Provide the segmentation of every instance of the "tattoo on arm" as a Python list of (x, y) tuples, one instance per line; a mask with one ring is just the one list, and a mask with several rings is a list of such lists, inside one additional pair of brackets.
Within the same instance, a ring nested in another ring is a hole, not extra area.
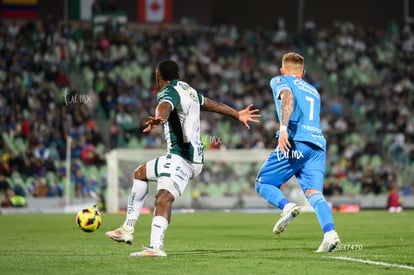
[(291, 92), (287, 90), (285, 90), (280, 93), (281, 98), (281, 125), (288, 126), (288, 125), (290, 118), (291, 115), (293, 111), (293, 96)]

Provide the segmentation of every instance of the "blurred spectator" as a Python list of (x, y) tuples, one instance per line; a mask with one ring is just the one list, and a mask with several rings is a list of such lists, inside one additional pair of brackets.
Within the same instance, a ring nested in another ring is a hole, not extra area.
[(120, 128), (116, 121), (117, 120), (112, 120), (109, 126), (109, 145), (110, 149), (116, 148), (118, 145), (118, 141), (120, 133)]
[(36, 197), (47, 197), (49, 189), (48, 184), (44, 178), (42, 177), (38, 177), (35, 183), (33, 196)]
[(14, 184), (13, 191), (15, 195), (15, 196), (19, 196), (24, 197), (26, 196), (26, 192), (22, 184), (18, 182)]
[(59, 197), (63, 197), (64, 193), (64, 189), (61, 183), (57, 180), (58, 181), (55, 181), (53, 188), (53, 192), (55, 196)]
[(21, 182), (15, 182), (13, 188), (8, 190), (8, 195), (7, 195), (9, 202), (8, 201), (9, 206), (14, 207), (25, 207), (26, 205), (26, 192)]
[(87, 185), (85, 191), (86, 195), (94, 199), (98, 199), (98, 184), (97, 180), (95, 176), (91, 176), (91, 178), (87, 181)]
[(34, 152), (34, 156), (38, 159), (43, 161), (49, 157), (49, 149), (45, 147), (45, 144), (43, 143), (39, 143), (37, 147)]
[(390, 188), (390, 190), (388, 192), (388, 201), (387, 205), (389, 212), (401, 212), (402, 210), (401, 201), (398, 188), (396, 185), (392, 185)]
[(75, 187), (75, 197), (85, 197), (85, 190), (87, 190), (87, 183), (86, 178), (79, 169), (74, 176), (73, 179), (73, 180)]
[(8, 193), (11, 188), (9, 183), (4, 175), (0, 174), (0, 201), (2, 206), (5, 206), (9, 204), (9, 193)]
[(375, 186), (375, 177), (374, 170), (371, 168), (366, 170), (361, 180), (361, 192), (363, 195), (372, 194), (376, 193)]
[(356, 160), (351, 160), (349, 163), (349, 168), (347, 169), (346, 176), (347, 178), (354, 186), (360, 184), (363, 174), (362, 169)]
[(328, 180), (324, 185), (323, 190), (323, 194), (328, 197), (333, 196), (339, 196), (343, 195), (343, 190), (338, 180), (337, 179), (333, 179), (329, 180), (328, 178)]

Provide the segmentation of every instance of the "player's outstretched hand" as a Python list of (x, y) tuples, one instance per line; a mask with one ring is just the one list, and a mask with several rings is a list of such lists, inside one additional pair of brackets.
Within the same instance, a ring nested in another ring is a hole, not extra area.
[(145, 133), (150, 131), (166, 121), (167, 120), (161, 117), (157, 117), (149, 116), (148, 121), (145, 122), (146, 128), (144, 128), (143, 132)]
[(253, 104), (251, 104), (246, 107), (246, 108), (239, 111), (238, 110), (239, 117), (239, 121), (244, 124), (244, 126), (248, 129), (250, 129), (250, 127), (248, 124), (248, 122), (260, 123), (260, 121), (253, 118), (258, 118), (262, 116), (258, 113), (259, 111), (259, 109), (255, 109), (251, 110)]

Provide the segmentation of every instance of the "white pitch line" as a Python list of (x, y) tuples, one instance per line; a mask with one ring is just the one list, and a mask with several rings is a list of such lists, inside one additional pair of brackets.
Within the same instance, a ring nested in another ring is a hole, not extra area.
[(346, 257), (339, 256), (335, 256), (333, 257), (329, 257), (329, 258), (341, 260), (357, 262), (369, 264), (384, 266), (391, 267), (395, 267), (399, 268), (406, 269), (414, 270), (414, 266), (402, 265), (391, 263), (375, 261), (359, 259)]

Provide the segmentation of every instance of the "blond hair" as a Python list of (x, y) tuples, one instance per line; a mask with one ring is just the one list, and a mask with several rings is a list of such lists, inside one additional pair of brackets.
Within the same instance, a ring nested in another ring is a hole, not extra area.
[(299, 54), (291, 52), (284, 54), (282, 60), (282, 66), (287, 74), (301, 74), (304, 70), (304, 57)]

